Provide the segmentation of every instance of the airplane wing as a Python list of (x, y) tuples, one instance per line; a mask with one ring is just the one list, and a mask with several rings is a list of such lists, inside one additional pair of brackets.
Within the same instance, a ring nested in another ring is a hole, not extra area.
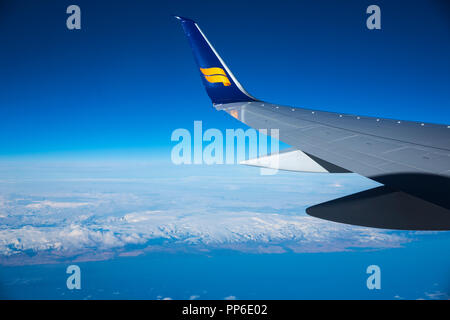
[[(450, 126), (446, 125), (377, 118), (276, 105), (256, 99), (246, 91), (231, 72), (195, 22), (187, 18), (178, 17), (187, 36), (199, 68), (201, 78), (208, 94), (215, 108), (226, 112), (254, 129), (279, 129), (279, 139), (294, 148), (280, 157), (280, 169), (295, 171), (324, 172), (354, 172), (383, 184), (383, 186), (344, 197), (310, 207), (306, 211), (309, 215), (337, 222), (377, 228), (412, 230), (450, 230)], [(243, 162), (250, 165), (270, 166), (270, 157), (263, 159), (251, 159)]]

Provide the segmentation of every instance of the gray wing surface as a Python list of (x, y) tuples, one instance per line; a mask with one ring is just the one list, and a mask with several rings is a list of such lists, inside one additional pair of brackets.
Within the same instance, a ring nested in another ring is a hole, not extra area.
[(397, 173), (411, 172), (445, 175), (450, 176), (450, 127), (442, 125), (358, 116), (306, 109), (281, 106), (260, 102), (249, 102), (220, 105), (215, 107), (238, 116), (239, 120), (254, 128), (276, 128), (280, 130), (280, 140), (313, 155), (333, 163), (351, 171), (369, 177)]
[[(280, 140), (306, 153), (318, 161), (322, 160), (367, 177), (384, 184), (382, 192), (353, 194), (351, 198), (343, 198), (308, 208), (307, 212), (311, 215), (338, 222), (392, 229), (446, 230), (450, 229), (450, 128), (446, 125), (434, 124), (368, 117), (281, 106), (263, 102), (246, 102), (215, 105), (218, 110), (223, 110), (249, 126), (258, 129), (278, 129)], [(390, 220), (382, 215), (383, 211), (393, 213)], [(356, 220), (355, 215), (361, 217)]]

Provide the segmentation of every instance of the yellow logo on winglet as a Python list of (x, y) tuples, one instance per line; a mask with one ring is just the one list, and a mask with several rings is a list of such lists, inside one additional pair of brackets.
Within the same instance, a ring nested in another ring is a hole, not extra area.
[(222, 68), (214, 67), (210, 68), (200, 68), (201, 71), (207, 81), (211, 83), (221, 83), (225, 86), (230, 86), (231, 84), (225, 72)]

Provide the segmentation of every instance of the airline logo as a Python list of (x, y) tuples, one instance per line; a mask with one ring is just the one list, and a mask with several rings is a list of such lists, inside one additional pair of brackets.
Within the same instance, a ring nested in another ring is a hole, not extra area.
[(239, 119), (239, 115), (237, 110), (231, 110), (229, 114), (236, 119), (240, 120)]
[(214, 67), (212, 68), (200, 68), (200, 70), (204, 76), (207, 81), (211, 83), (221, 83), (225, 86), (230, 86), (231, 84), (225, 72), (222, 68)]

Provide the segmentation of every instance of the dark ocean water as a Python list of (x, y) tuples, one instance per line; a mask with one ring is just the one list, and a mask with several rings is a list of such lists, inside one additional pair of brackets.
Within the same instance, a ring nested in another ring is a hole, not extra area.
[[(450, 238), (447, 232), (421, 240), (409, 243), (403, 247), (373, 251), (355, 251), (332, 253), (309, 253), (249, 254), (228, 250), (219, 250), (206, 253), (151, 253), (136, 257), (125, 257), (104, 261), (76, 263), (81, 269), (81, 290), (69, 290), (66, 286), (66, 280), (69, 275), (65, 272), (68, 264), (4, 267), (0, 267), (0, 295), (2, 299), (191, 299), (391, 299), (449, 299), (450, 290)], [(381, 290), (368, 290), (366, 284), (367, 277), (366, 268), (373, 263), (381, 268)]]

